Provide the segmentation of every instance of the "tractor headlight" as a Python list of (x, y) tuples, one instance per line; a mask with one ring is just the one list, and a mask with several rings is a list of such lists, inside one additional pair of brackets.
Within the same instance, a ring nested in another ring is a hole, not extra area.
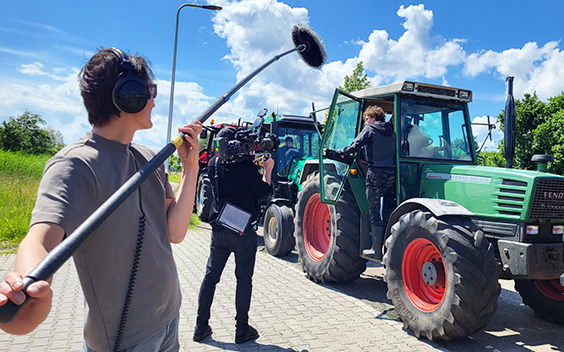
[(538, 235), (538, 226), (536, 225), (529, 225), (527, 226), (526, 227), (526, 234), (529, 235)]
[(414, 90), (414, 85), (416, 85), (412, 82), (404, 82), (402, 89), (402, 90), (407, 91), (413, 92)]
[(470, 97), (470, 91), (464, 90), (459, 90), (458, 93), (458, 97), (461, 99), (469, 99)]

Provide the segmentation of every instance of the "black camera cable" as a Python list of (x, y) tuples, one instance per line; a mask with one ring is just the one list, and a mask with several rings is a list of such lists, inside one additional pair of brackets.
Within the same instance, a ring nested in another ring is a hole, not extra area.
[[(130, 277), (119, 324), (113, 351), (115, 352), (120, 351), (121, 340), (122, 340), (128, 313), (135, 284), (143, 242), (145, 231), (145, 214), (143, 210), (142, 202), (141, 187), (138, 188), (139, 200), (139, 208), (141, 212), (141, 216), (139, 219), (139, 223), (138, 234), (134, 257)], [(137, 161), (131, 150), (130, 152), (134, 159), (136, 171), (138, 172)]]

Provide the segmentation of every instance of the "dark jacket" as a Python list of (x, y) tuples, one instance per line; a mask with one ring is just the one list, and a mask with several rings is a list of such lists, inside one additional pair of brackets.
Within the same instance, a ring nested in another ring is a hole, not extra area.
[(208, 175), (210, 180), (214, 196), (211, 207), (210, 220), (212, 227), (217, 226), (214, 220), (216, 219), (225, 202), (229, 202), (253, 214), (251, 222), (257, 220), (260, 214), (260, 204), (268, 198), (271, 189), (269, 185), (262, 180), (262, 176), (259, 172), (257, 167), (249, 158), (233, 163), (222, 164), (222, 163), (217, 164), (217, 180), (216, 177), (216, 165), (218, 158), (213, 156), (208, 165)]
[(361, 147), (366, 146), (368, 165), (374, 167), (391, 167), (395, 166), (396, 141), (396, 137), (394, 132), (392, 126), (384, 121), (377, 121), (373, 123), (366, 125), (360, 133), (350, 145), (336, 151), (339, 154), (351, 154), (357, 152)]

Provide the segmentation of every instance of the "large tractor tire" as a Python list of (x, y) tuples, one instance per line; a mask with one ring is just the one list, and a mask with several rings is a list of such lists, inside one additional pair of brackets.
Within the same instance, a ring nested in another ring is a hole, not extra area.
[(350, 282), (359, 278), (361, 273), (366, 270), (366, 260), (360, 257), (359, 211), (351, 192), (345, 188), (337, 204), (333, 205), (321, 203), (319, 174), (317, 172), (308, 176), (298, 196), (298, 201), (296, 205), (295, 230), (296, 241), (299, 255), (303, 269), (311, 280), (324, 283), (335, 282)]
[(396, 312), (402, 320), (405, 327), (411, 329), (417, 337), (423, 336), (430, 340), (442, 339), (447, 340), (463, 338), (487, 325), (497, 309), (497, 300), (501, 290), (498, 278), (500, 268), (494, 257), (494, 250), (481, 231), (467, 218), (448, 216), (437, 218), (427, 211), (416, 210), (405, 214), (391, 227), (391, 236), (385, 241), (386, 252), (383, 259), (386, 269), (385, 277), (388, 287), (388, 298), (392, 300)]
[(211, 183), (209, 178), (206, 173), (200, 173), (198, 180), (196, 192), (196, 213), (201, 221), (205, 222), (209, 222), (209, 218), (210, 210), (212, 205), (213, 193)]
[(294, 227), (293, 220), (294, 218), (292, 209), (284, 205), (271, 204), (267, 209), (265, 213), (263, 225), (263, 234), (265, 246), (269, 254), (279, 257), (284, 256), (291, 252), (295, 248)]
[(534, 311), (536, 315), (548, 321), (560, 324), (564, 324), (564, 287), (561, 286), (559, 278), (554, 280), (515, 280), (515, 289), (518, 291), (522, 298), (524, 303), (530, 307)]

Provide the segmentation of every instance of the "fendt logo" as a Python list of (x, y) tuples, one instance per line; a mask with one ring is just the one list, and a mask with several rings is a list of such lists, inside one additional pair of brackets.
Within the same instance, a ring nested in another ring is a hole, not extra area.
[(543, 192), (544, 198), (547, 199), (564, 199), (564, 192)]

